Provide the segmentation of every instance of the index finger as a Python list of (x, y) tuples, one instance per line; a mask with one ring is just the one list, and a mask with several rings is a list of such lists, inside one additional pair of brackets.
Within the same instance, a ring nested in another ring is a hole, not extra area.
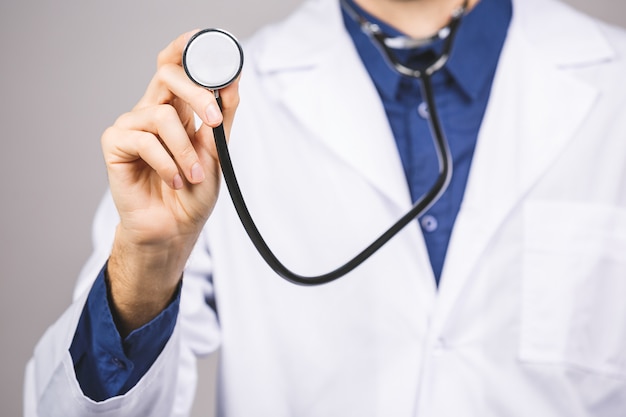
[(200, 30), (195, 28), (194, 30), (184, 33), (179, 36), (174, 40), (164, 49), (158, 54), (157, 63), (157, 67), (160, 67), (166, 64), (171, 64), (182, 65), (182, 55), (187, 43), (192, 36)]

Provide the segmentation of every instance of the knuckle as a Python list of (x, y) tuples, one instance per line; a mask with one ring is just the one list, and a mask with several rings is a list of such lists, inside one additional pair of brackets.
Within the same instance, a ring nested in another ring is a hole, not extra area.
[(190, 145), (192, 144), (188, 143), (179, 150), (179, 155), (178, 155), (181, 161), (184, 161), (188, 163), (193, 163), (197, 159), (195, 149)]
[(167, 80), (171, 79), (172, 75), (175, 73), (177, 65), (176, 64), (168, 63), (163, 63), (163, 64), (159, 66), (156, 72), (156, 78), (162, 83), (166, 82)]
[(172, 178), (179, 172), (179, 168), (171, 157), (171, 156), (164, 152), (162, 152), (159, 157), (155, 157), (152, 161), (152, 168), (157, 171), (160, 177), (164, 179)]
[(160, 51), (157, 55), (157, 66), (159, 67), (165, 64), (169, 61), (169, 57), (170, 55), (168, 49), (169, 47)]
[(171, 104), (167, 103), (156, 106), (155, 111), (155, 117), (160, 120), (166, 123), (179, 122), (180, 120), (177, 110)]
[(112, 126), (106, 128), (102, 134), (100, 139), (101, 147), (105, 150), (111, 142), (113, 136), (116, 129)]
[(115, 150), (117, 147), (121, 133), (120, 129), (114, 126), (109, 126), (111, 127), (106, 128), (101, 136), (100, 141), (103, 157), (105, 163), (107, 167), (111, 165), (111, 163), (114, 158)]
[(121, 129), (114, 125), (106, 128), (103, 132), (101, 136), (101, 143), (104, 147), (105, 146), (115, 143), (118, 139), (121, 134)]
[(112, 127), (116, 127), (115, 128), (123, 126), (127, 124), (129, 118), (133, 116), (131, 112), (127, 112), (120, 115), (115, 121)]
[(133, 141), (136, 145), (137, 149), (144, 152), (152, 146), (154, 145), (152, 139), (153, 135), (147, 132), (133, 131), (129, 136), (129, 140)]

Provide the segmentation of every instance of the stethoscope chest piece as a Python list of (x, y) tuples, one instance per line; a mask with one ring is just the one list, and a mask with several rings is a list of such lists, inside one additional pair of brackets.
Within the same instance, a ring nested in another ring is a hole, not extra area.
[(189, 78), (199, 85), (212, 90), (223, 88), (233, 82), (239, 75), (243, 66), (243, 50), (234, 36), (224, 30), (212, 28), (203, 30), (193, 35), (188, 42), (183, 54), (182, 64)]

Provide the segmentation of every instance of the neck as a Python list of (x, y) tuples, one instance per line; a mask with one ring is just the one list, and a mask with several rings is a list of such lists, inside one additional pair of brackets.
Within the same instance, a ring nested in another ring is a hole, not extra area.
[[(404, 33), (415, 38), (424, 38), (432, 35), (448, 23), (453, 11), (462, 5), (464, 0), (354, 0), (361, 8)], [(480, 0), (468, 0), (468, 10), (472, 8)]]

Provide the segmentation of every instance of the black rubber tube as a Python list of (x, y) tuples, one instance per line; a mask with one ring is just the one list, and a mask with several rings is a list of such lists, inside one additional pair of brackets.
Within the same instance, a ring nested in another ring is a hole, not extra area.
[[(429, 75), (423, 74), (421, 78), (423, 91), (426, 98), (430, 114), (429, 118), (438, 156), (440, 171), (435, 182), (429, 191), (417, 201), (411, 209), (394, 224), (367, 247), (343, 265), (327, 273), (314, 276), (306, 276), (295, 273), (282, 264), (266, 243), (253, 220), (245, 202), (234, 171), (224, 132), (223, 124), (213, 129), (217, 152), (225, 182), (236, 211), (244, 228), (255, 247), (267, 264), (281, 277), (295, 284), (308, 286), (329, 283), (347, 274), (356, 268), (377, 251), (402, 229), (430, 208), (444, 192), (448, 185), (452, 174), (452, 161), (446, 138), (438, 118)], [(216, 98), (221, 108), (221, 97)]]

